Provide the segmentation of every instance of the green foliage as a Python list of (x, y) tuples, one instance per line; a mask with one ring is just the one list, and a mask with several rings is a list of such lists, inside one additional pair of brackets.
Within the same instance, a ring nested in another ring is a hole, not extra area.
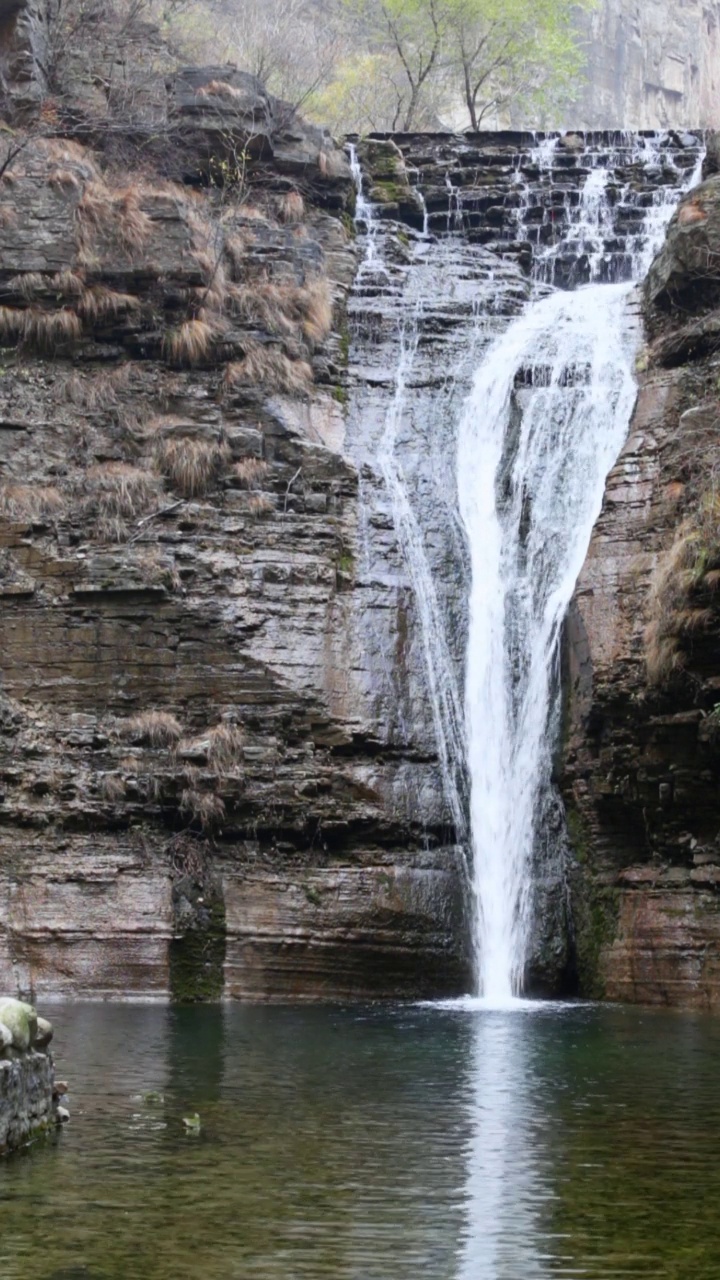
[(593, 8), (597, 0), (464, 0), (340, 0), (359, 36), (352, 56), (337, 64), (331, 83), (313, 98), (312, 105), (316, 115), (324, 110), (332, 126), (339, 130), (415, 129), (431, 127), (442, 118), (452, 117), (463, 99), (471, 128), (478, 128), (489, 114), (515, 120), (545, 117), (576, 83), (584, 64), (575, 20), (578, 10)]
[(578, 80), (583, 62), (578, 36), (573, 27), (573, 11), (594, 7), (594, 0), (585, 0), (579, 5), (573, 0), (447, 0), (452, 10), (450, 21), (450, 60), (462, 79), (465, 102), (472, 127), (477, 129), (489, 112), (509, 112), (515, 117), (536, 113), (544, 114)]

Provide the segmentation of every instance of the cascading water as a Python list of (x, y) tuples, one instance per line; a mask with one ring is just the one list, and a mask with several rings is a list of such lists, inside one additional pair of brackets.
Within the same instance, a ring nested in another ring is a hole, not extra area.
[[(624, 442), (635, 399), (634, 360), (636, 345), (628, 301), (634, 283), (591, 284), (576, 291), (541, 294), (489, 349), (479, 368), (459, 426), (457, 489), (470, 552), (472, 577), (466, 676), (466, 732), (470, 781), (477, 992), (488, 1002), (501, 1006), (521, 993), (527, 954), (532, 892), (531, 869), (539, 801), (550, 784), (553, 741), (549, 728), (558, 691), (558, 657), (561, 628), (601, 505), (606, 477)], [(552, 264), (569, 245), (586, 256), (591, 280), (605, 279), (604, 248), (613, 225), (606, 164), (597, 164), (587, 178), (563, 242), (536, 257), (536, 279), (552, 281)], [(628, 244), (625, 260), (637, 281), (658, 245), (679, 193), (679, 183), (656, 199)], [(637, 163), (649, 162), (642, 146)]]

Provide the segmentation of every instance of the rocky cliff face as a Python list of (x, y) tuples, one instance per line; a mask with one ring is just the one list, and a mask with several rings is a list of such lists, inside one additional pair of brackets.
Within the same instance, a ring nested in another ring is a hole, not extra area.
[[(616, 161), (609, 273), (627, 270), (627, 229), (655, 188), (693, 166), (697, 139), (667, 136), (650, 177), (632, 140), (617, 135), (569, 136), (541, 160), (530, 135), (373, 139), (363, 149), (365, 181), (380, 218), (374, 263), (362, 263), (352, 224), (354, 188), (345, 155), (329, 140), (231, 68), (185, 70), (171, 82), (163, 125), (133, 139), (134, 169), (115, 148), (67, 141), (56, 126), (37, 129), (0, 179), (0, 326), (3, 342), (0, 394), (0, 980), (7, 990), (103, 995), (148, 994), (179, 998), (441, 994), (467, 989), (469, 977), (463, 860), (466, 784), (452, 738), (461, 696), (466, 559), (453, 501), (454, 423), (480, 351), (527, 299), (531, 256), (559, 241), (578, 208), (587, 148)], [(543, 866), (539, 919), (552, 923), (535, 944), (534, 975), (551, 990), (567, 967), (564, 885), (555, 864)], [(582, 282), (588, 264), (574, 254), (554, 260), (557, 280)]]
[[(57, 137), (34, 139), (3, 178), (1, 276), (4, 347), (0, 415), (0, 921), (0, 969), (6, 989), (103, 994), (245, 995), (392, 994), (457, 989), (465, 966), (457, 876), (438, 780), (437, 752), (421, 728), (395, 722), (378, 696), (367, 635), (391, 635), (400, 683), (405, 584), (390, 566), (376, 584), (360, 576), (358, 471), (344, 450), (348, 347), (346, 302), (357, 264), (348, 221), (354, 194), (346, 159), (323, 134), (286, 119), (246, 78), (210, 68), (181, 76), (171, 97), (174, 152), (157, 160), (183, 181), (105, 171), (89, 150)], [(248, 141), (253, 146), (243, 178), (226, 170)]]
[(718, 299), (720, 295), (720, 178), (712, 175), (682, 203), (671, 225), (666, 245), (650, 272), (644, 295), (650, 343), (642, 359), (639, 399), (627, 444), (609, 480), (604, 507), (578, 587), (568, 628), (570, 676), (565, 781), (570, 825), (578, 861), (574, 875), (574, 903), (581, 984), (585, 992), (646, 1002), (717, 1007), (720, 1002), (720, 857), (719, 756), (718, 595), (720, 544), (718, 533)]
[(572, 118), (583, 127), (596, 128), (622, 127), (630, 129), (709, 126), (718, 123), (720, 36), (720, 4), (715, 0), (689, 0), (679, 5), (672, 0), (656, 0), (651, 5), (641, 0), (603, 0), (592, 11), (579, 17), (586, 43), (587, 59), (586, 87)]

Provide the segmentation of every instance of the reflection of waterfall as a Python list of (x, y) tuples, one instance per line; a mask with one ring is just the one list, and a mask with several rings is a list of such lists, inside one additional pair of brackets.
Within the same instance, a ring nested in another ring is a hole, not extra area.
[(534, 1127), (542, 1110), (535, 1095), (538, 1085), (533, 1062), (533, 1015), (517, 1016), (498, 1011), (481, 1014), (473, 1024), (473, 1045), (469, 1091), (467, 1165), (465, 1192), (466, 1229), (460, 1239), (456, 1280), (543, 1280), (547, 1273), (538, 1214), (542, 1204), (545, 1181)]
[[(548, 726), (558, 688), (557, 663), (561, 627), (601, 504), (606, 477), (623, 444), (634, 403), (633, 361), (635, 346), (626, 303), (633, 284), (599, 285), (542, 296), (491, 347), (480, 366), (461, 421), (458, 452), (458, 488), (472, 564), (466, 695), (479, 991), (493, 1002), (505, 1002), (522, 989), (531, 903), (531, 861), (539, 800), (550, 784), (552, 742)], [(544, 280), (555, 278), (548, 265), (581, 252), (595, 279), (609, 278), (603, 243), (612, 225), (606, 168), (590, 169), (565, 241), (539, 257), (538, 274)], [(642, 218), (622, 260), (636, 266), (645, 260), (650, 235), (658, 237), (672, 212), (667, 196)]]

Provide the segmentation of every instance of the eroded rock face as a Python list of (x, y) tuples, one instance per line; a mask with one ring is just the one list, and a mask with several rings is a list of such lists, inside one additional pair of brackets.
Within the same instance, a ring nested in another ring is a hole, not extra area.
[(641, 0), (602, 0), (590, 13), (578, 16), (578, 22), (587, 35), (587, 60), (586, 87), (574, 118), (587, 128), (623, 127), (628, 128), (701, 127), (717, 124), (718, 82), (718, 54), (720, 50), (720, 6), (716, 0), (688, 0), (680, 6), (672, 0), (655, 0), (651, 5)]
[(604, 506), (577, 589), (568, 628), (569, 690), (565, 786), (577, 863), (572, 879), (581, 984), (584, 992), (622, 999), (702, 1007), (719, 1006), (720, 834), (718, 707), (717, 513), (715, 476), (720, 462), (717, 341), (711, 335), (720, 282), (713, 246), (720, 209), (719, 181), (713, 177), (686, 198), (670, 226), (666, 245), (650, 271), (645, 292), (650, 345), (643, 358), (638, 402), (627, 444), (609, 479)]
[[(616, 136), (560, 140), (543, 170), (530, 136), (373, 139), (366, 172), (383, 214), (383, 279), (361, 271), (351, 223), (354, 195), (345, 158), (325, 135), (285, 119), (279, 106), (232, 69), (203, 68), (173, 87), (175, 119), (189, 149), (167, 159), (179, 182), (151, 174), (138, 183), (110, 178), (93, 152), (58, 138), (34, 143), (0, 190), (0, 323), (6, 348), (0, 397), (0, 974), (7, 990), (53, 993), (173, 995), (176, 999), (433, 995), (465, 991), (470, 983), (463, 856), (466, 784), (459, 750), (450, 787), (438, 736), (436, 672), (452, 682), (461, 705), (466, 593), (464, 548), (453, 510), (454, 427), (482, 347), (525, 305), (531, 257), (558, 242), (579, 199), (585, 146), (620, 154), (612, 271), (627, 271), (623, 226), (652, 193), (632, 142)], [(554, 852), (541, 860), (539, 921), (532, 966), (539, 985), (551, 991), (567, 966), (564, 889)], [(223, 137), (242, 136), (248, 111), (261, 113), (266, 136), (239, 189), (207, 182), (219, 113)], [(408, 539), (418, 537), (435, 590), (442, 663), (427, 660), (423, 583), (411, 567)], [(697, 147), (676, 138), (662, 141), (674, 165), (659, 166), (658, 183), (693, 167)], [(413, 521), (408, 524), (394, 486), (399, 465)]]
[[(8, 989), (69, 994), (173, 994), (178, 1000), (238, 996), (410, 995), (461, 990), (467, 981), (461, 879), (427, 724), (398, 726), (378, 697), (368, 637), (404, 585), (399, 567), (377, 590), (362, 577), (357, 466), (346, 452), (347, 295), (357, 267), (353, 240), (346, 227), (353, 195), (347, 162), (324, 134), (285, 123), (279, 141), (269, 122), (274, 154), (259, 156), (242, 193), (209, 194), (159, 179), (113, 186), (90, 151), (59, 139), (31, 146), (7, 183), (0, 235), (6, 357), (0, 413), (0, 623), (2, 658), (0, 741), (0, 970)], [(208, 70), (194, 78), (199, 104), (194, 127), (202, 133)], [(228, 71), (230, 92), (218, 95), (241, 118), (244, 99)], [(397, 682), (408, 677), (399, 653)]]

